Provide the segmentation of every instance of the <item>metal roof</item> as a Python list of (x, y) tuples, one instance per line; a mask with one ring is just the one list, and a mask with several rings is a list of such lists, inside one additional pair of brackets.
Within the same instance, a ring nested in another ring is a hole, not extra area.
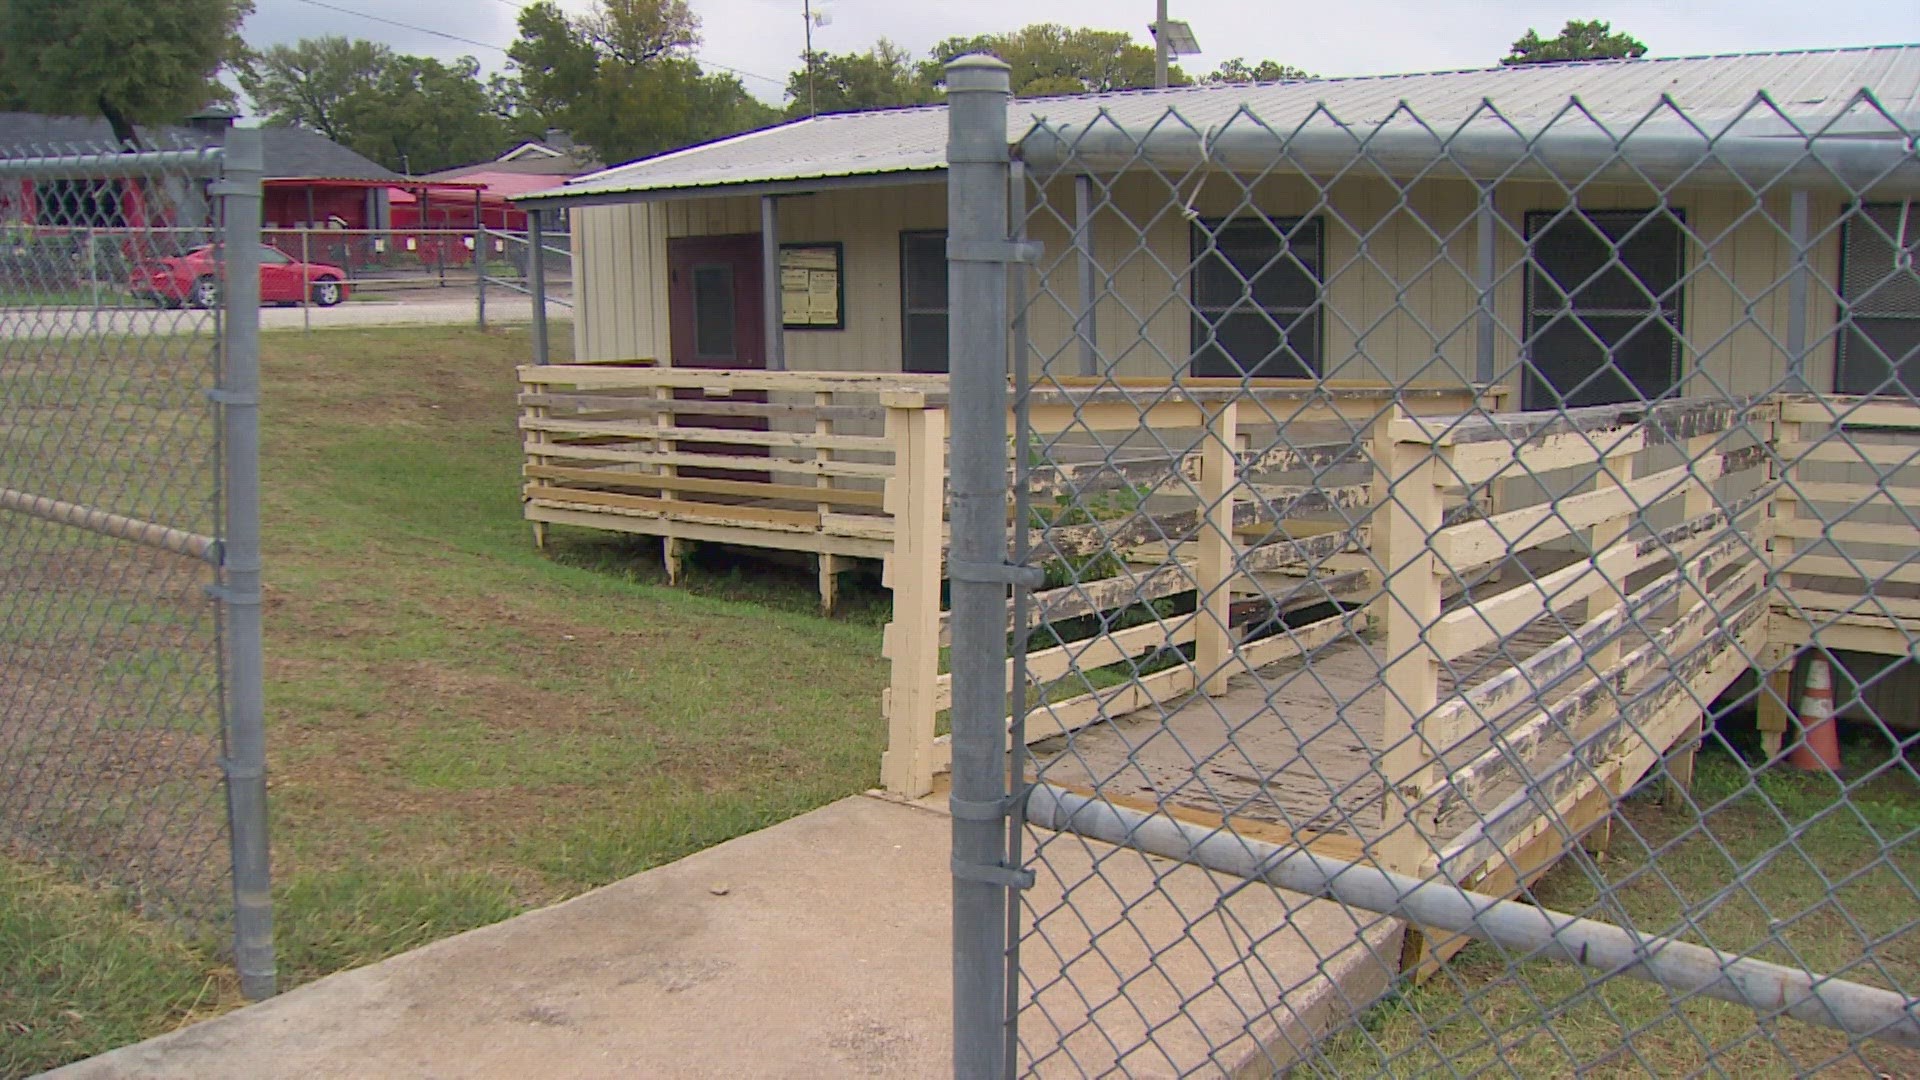
[[(1814, 129), (1844, 116), (1860, 130), (1875, 127), (1883, 134), (1920, 129), (1920, 45), (1898, 45), (1814, 51), (1533, 65), (1440, 73), (1342, 78), (1247, 85), (1196, 86), (1011, 101), (1008, 130), (1016, 141), (1040, 124), (1083, 127), (1093, 121), (1140, 133), (1166, 121), (1171, 111), (1195, 130), (1247, 124), (1242, 109), (1276, 132), (1314, 124), (1365, 129), (1408, 123), (1412, 116), (1442, 135), (1484, 113), (1487, 103), (1523, 134), (1597, 130), (1592, 121), (1564, 116), (1572, 99), (1616, 135), (1652, 116), (1655, 125), (1749, 135), (1790, 134), (1791, 126), (1752, 107), (1763, 90), (1793, 120)], [(936, 105), (815, 117), (668, 153), (575, 178), (563, 186), (522, 198), (606, 201), (665, 198), (742, 186), (804, 189), (839, 182), (913, 181), (945, 168), (946, 107)], [(1894, 124), (1852, 101), (1865, 89), (1895, 118)], [(1662, 111), (1662, 99), (1671, 99), (1678, 111)]]
[[(302, 127), (266, 126), (260, 129), (263, 163), (267, 177), (322, 180), (400, 181), (404, 178), (352, 150)], [(111, 126), (101, 117), (63, 117), (21, 112), (0, 112), (0, 155), (10, 156), (105, 151), (114, 146)], [(158, 149), (191, 148), (220, 143), (226, 129), (206, 130), (177, 125), (139, 125), (143, 137)]]

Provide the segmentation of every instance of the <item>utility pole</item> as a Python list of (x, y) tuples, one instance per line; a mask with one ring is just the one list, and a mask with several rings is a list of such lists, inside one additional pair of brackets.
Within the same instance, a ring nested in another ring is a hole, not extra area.
[(811, 5), (812, 0), (803, 0), (803, 19), (805, 27), (805, 48), (808, 102), (808, 114), (810, 118), (817, 114), (817, 100), (814, 81), (815, 61), (812, 39), (812, 31), (815, 25), (815, 20)]
[(1168, 0), (1157, 0), (1156, 20), (1153, 29), (1155, 44), (1155, 87), (1165, 89), (1168, 85), (1169, 49), (1167, 37), (1168, 9)]

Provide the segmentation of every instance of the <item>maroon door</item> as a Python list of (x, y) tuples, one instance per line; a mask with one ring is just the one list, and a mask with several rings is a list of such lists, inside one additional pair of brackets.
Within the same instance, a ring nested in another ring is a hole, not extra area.
[[(668, 247), (671, 360), (674, 367), (757, 369), (766, 368), (761, 240), (758, 234), (669, 239)], [(678, 426), (750, 430), (766, 430), (766, 418), (685, 414), (678, 418)], [(767, 456), (767, 448), (713, 443), (686, 442), (679, 445), (683, 452), (725, 454), (731, 456)], [(683, 475), (765, 482), (769, 474), (736, 470), (682, 469)], [(765, 392), (739, 392), (727, 400), (738, 402), (766, 402)], [(676, 398), (699, 400), (705, 397), (699, 390), (676, 392)]]

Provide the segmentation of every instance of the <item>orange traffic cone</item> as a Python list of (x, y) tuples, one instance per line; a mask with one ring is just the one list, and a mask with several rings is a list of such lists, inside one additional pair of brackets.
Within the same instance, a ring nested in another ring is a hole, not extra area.
[(1810, 657), (1798, 716), (1803, 738), (1791, 751), (1789, 763), (1802, 771), (1838, 773), (1841, 766), (1837, 723), (1833, 717), (1833, 694), (1829, 662), (1823, 658)]

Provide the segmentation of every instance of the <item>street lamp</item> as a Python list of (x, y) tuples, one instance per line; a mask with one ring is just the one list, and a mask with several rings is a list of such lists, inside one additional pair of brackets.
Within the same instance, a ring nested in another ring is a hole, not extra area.
[(1168, 19), (1168, 0), (1157, 0), (1156, 20), (1150, 28), (1155, 40), (1155, 86), (1163, 88), (1168, 85), (1169, 56), (1197, 55), (1202, 51), (1190, 24), (1184, 21), (1176, 21)]

